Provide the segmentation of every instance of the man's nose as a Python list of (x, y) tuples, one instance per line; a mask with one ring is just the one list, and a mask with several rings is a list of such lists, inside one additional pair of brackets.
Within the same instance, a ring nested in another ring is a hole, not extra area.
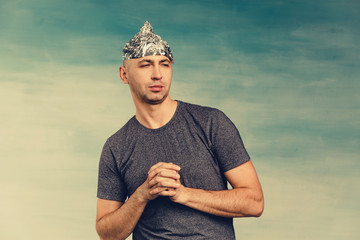
[(162, 79), (162, 75), (161, 72), (160, 67), (159, 65), (155, 65), (153, 68), (152, 74), (151, 78), (154, 80), (160, 80)]

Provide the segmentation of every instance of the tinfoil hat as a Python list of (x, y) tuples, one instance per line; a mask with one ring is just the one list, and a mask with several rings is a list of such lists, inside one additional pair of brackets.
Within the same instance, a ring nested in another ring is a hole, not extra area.
[(169, 58), (170, 61), (173, 62), (173, 56), (170, 47), (166, 41), (162, 40), (160, 36), (153, 33), (153, 29), (150, 23), (146, 21), (143, 26), (140, 30), (130, 41), (126, 43), (125, 47), (123, 49), (123, 59), (133, 59), (148, 56), (163, 55)]

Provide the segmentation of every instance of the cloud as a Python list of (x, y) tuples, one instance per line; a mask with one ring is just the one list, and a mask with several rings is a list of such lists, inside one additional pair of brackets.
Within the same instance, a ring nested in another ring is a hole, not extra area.
[(0, 150), (4, 164), (0, 171), (2, 188), (6, 197), (2, 197), (2, 206), (8, 206), (2, 212), (4, 216), (8, 216), (6, 224), (10, 226), (6, 232), (2, 232), (0, 236), (15, 239), (19, 239), (25, 236), (30, 236), (40, 239), (96, 239), (95, 227), (91, 227), (92, 231), (86, 230), (90, 226), (94, 226), (96, 186), (98, 159), (103, 145), (107, 137), (121, 127), (133, 113), (133, 107), (122, 107), (132, 102), (126, 86), (122, 86), (117, 78), (117, 69), (112, 67), (96, 66), (89, 67), (67, 66), (59, 64), (55, 67), (50, 64), (38, 71), (18, 73), (8, 72), (1, 72), (2, 87), (0, 99), (2, 115), (0, 131), (2, 135)]
[[(245, 235), (252, 239), (257, 239), (266, 235), (267, 239), (283, 239), (287, 238), (296, 239), (303, 239), (310, 236), (319, 239), (336, 239), (340, 237), (349, 237), (358, 235), (356, 224), (357, 212), (356, 208), (345, 206), (353, 206), (359, 200), (360, 195), (353, 183), (359, 181), (359, 177), (356, 171), (348, 172), (349, 168), (358, 169), (357, 157), (356, 154), (348, 155), (347, 160), (339, 162), (339, 158), (330, 156), (336, 151), (326, 154), (325, 149), (324, 151), (326, 158), (318, 158), (318, 155), (313, 156), (313, 161), (295, 167), (292, 163), (297, 158), (286, 158), (287, 164), (284, 160), (282, 165), (274, 164), (277, 160), (272, 157), (263, 157), (260, 159), (255, 159), (254, 163), (260, 178), (264, 192), (265, 200), (265, 210), (263, 216), (258, 219), (235, 219), (235, 227), (238, 238)], [(323, 169), (322, 175), (312, 169)], [(339, 167), (346, 171), (339, 174)]]
[(20, 239), (32, 236), (38, 239), (97, 239), (94, 228), (95, 198), (98, 158), (105, 140), (125, 123), (135, 112), (128, 88), (119, 81), (117, 69), (121, 62), (120, 56), (121, 48), (138, 30), (147, 19), (152, 23), (156, 32), (169, 42), (175, 54), (174, 77), (172, 96), (177, 99), (222, 109), (238, 127), (258, 171), (265, 192), (266, 208), (263, 217), (258, 219), (236, 219), (235, 224), (238, 238), (245, 236), (249, 239), (302, 239), (306, 238), (329, 239), (351, 239), (358, 235), (359, 194), (354, 183), (359, 182), (358, 172), (359, 140), (357, 133), (359, 122), (359, 62), (357, 2), (271, 1), (267, 2), (247, 1), (216, 2), (210, 1), (169, 3), (162, 1), (142, 2), (135, 4), (131, 1), (110, 1), (106, 3), (94, 1), (71, 2), (72, 1), (1, 1), (0, 26), (2, 30), (0, 41), (0, 112), (2, 117), (0, 121), (0, 153), (3, 164), (0, 170), (1, 200), (4, 230), (0, 234), (3, 239)]

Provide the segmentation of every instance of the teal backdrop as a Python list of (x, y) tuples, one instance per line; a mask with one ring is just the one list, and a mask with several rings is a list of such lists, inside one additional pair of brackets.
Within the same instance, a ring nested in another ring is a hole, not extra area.
[(295, 240), (312, 239), (323, 240), (360, 239), (360, 187), (360, 130), (360, 78), (360, 2), (356, 0), (274, 0), (182, 1), (78, 0), (0, 0), (0, 186), (0, 239), (75, 240), (98, 240), (95, 227), (97, 171), (99, 155), (106, 139), (135, 114), (128, 86), (123, 84), (118, 77), (118, 67), (122, 64), (121, 51), (126, 42), (135, 35), (146, 20), (152, 24), (155, 32), (168, 42), (172, 48), (175, 60), (171, 98), (220, 108), (234, 121), (240, 132), (261, 180), (265, 196), (265, 210), (262, 218), (234, 219), (237, 239)]

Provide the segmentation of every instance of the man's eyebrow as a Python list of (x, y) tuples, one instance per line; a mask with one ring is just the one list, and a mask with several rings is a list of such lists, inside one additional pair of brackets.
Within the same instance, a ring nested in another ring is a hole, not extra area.
[(159, 62), (163, 63), (164, 62), (169, 62), (170, 64), (170, 60), (168, 59), (163, 59)]
[(144, 62), (148, 62), (149, 63), (154, 62), (152, 60), (148, 59), (142, 59), (142, 60), (138, 62), (140, 64)]
[[(152, 63), (156, 61), (149, 59), (142, 59), (142, 60), (137, 63), (140, 64), (141, 64), (145, 62), (148, 63)], [(166, 58), (167, 59), (164, 59), (160, 60), (160, 63), (166, 62), (170, 63), (170, 60)]]

